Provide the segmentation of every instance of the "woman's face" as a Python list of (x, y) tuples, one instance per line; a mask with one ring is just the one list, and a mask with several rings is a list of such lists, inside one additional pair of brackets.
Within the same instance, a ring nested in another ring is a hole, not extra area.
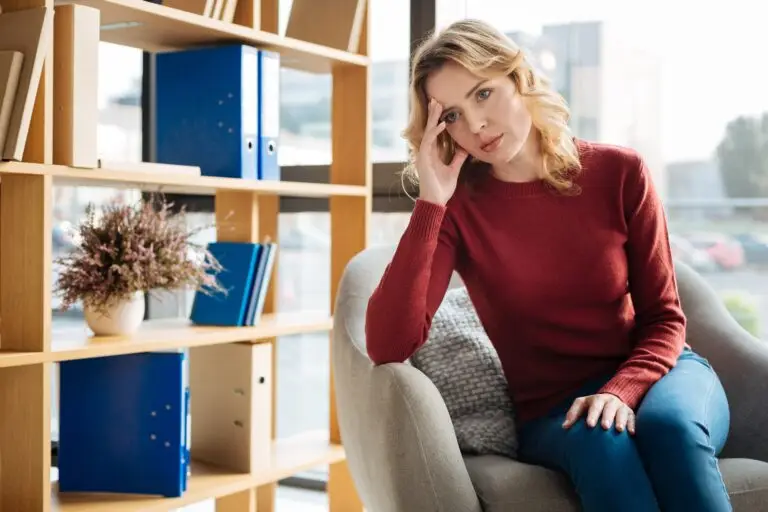
[(480, 78), (458, 64), (450, 62), (429, 77), (426, 83), (426, 94), (443, 105), (441, 120), (446, 122), (446, 130), (457, 145), (463, 148), (474, 158), (492, 165), (502, 165), (509, 162), (518, 154), (528, 138), (532, 124), (531, 117), (521, 96), (512, 80), (506, 76), (489, 79)]

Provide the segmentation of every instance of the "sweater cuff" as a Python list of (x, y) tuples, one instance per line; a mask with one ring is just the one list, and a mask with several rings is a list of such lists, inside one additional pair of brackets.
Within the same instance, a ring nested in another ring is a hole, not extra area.
[(633, 410), (636, 410), (645, 394), (647, 390), (643, 383), (629, 377), (616, 376), (602, 387), (597, 394), (604, 393), (611, 394), (616, 396), (629, 407)]
[(427, 240), (436, 239), (440, 231), (443, 219), (447, 210), (446, 206), (419, 199), (417, 199), (410, 220), (410, 228), (413, 234), (422, 239)]

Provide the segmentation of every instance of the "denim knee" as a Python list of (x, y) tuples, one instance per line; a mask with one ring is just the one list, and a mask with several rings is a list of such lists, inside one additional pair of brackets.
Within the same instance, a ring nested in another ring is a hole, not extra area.
[(581, 472), (586, 472), (587, 478), (598, 480), (604, 478), (608, 484), (611, 480), (626, 481), (631, 481), (627, 474), (635, 467), (638, 471), (642, 470), (641, 460), (633, 440), (627, 432), (619, 432), (614, 429), (604, 429), (599, 425), (591, 428), (581, 421), (571, 428), (584, 430), (573, 437), (567, 449), (566, 463), (570, 466), (571, 474), (577, 475)]
[(636, 432), (635, 437), (639, 449), (644, 452), (651, 450), (659, 457), (667, 457), (671, 459), (677, 459), (681, 453), (687, 453), (691, 450), (706, 444), (709, 435), (705, 426), (680, 415), (674, 414), (673, 410), (653, 409), (638, 415), (636, 419)]

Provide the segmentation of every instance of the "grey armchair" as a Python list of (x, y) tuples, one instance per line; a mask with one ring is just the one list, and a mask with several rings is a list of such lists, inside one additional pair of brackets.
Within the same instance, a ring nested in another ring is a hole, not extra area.
[[(353, 479), (368, 512), (455, 512), (578, 511), (579, 506), (571, 486), (562, 475), (547, 469), (496, 456), (465, 456), (460, 452), (447, 409), (438, 391), (427, 377), (408, 363), (374, 366), (366, 354), (364, 330), (367, 301), (392, 255), (393, 246), (370, 248), (354, 257), (347, 267), (340, 284), (334, 322), (332, 358), (341, 433)], [(768, 383), (768, 346), (753, 338), (732, 319), (707, 283), (689, 267), (676, 263), (682, 303), (689, 321), (688, 341), (697, 351), (710, 360), (721, 377), (729, 399), (732, 413), (732, 431), (721, 460), (721, 468), (736, 511), (768, 512)], [(451, 285), (460, 284), (457, 277)]]

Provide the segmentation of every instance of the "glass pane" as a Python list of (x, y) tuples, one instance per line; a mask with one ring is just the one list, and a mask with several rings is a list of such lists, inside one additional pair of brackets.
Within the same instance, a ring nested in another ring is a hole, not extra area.
[[(140, 161), (142, 156), (141, 98), (142, 52), (136, 49), (101, 42), (99, 51), (98, 96), (99, 116), (97, 150), (100, 158), (116, 161)], [(113, 200), (131, 202), (141, 198), (138, 190), (89, 187), (55, 186), (53, 193), (52, 245), (54, 260), (71, 249), (76, 238), (75, 227), (84, 217), (85, 209), (88, 203), (99, 205)], [(55, 293), (52, 298), (53, 328), (55, 333), (65, 329), (81, 327), (84, 322), (81, 307), (77, 305), (66, 312), (62, 311), (60, 298)], [(52, 438), (57, 440), (58, 418), (58, 380), (56, 372), (52, 379)], [(58, 271), (54, 262), (52, 283), (55, 287)], [(55, 364), (54, 373), (59, 368)]]
[[(763, 149), (768, 145), (768, 77), (757, 63), (768, 38), (759, 6), (744, 0), (699, 5), (694, 17), (685, 11), (670, 9), (661, 17), (655, 10), (619, 2), (555, 0), (539, 4), (486, 0), (437, 0), (439, 27), (468, 16), (492, 22), (524, 48), (537, 67), (548, 75), (572, 108), (572, 127), (579, 137), (633, 147), (641, 152), (648, 162), (666, 206), (675, 254), (700, 270), (740, 322), (751, 331), (764, 337), (768, 334), (768, 166)], [(738, 83), (732, 92), (717, 77), (720, 70), (738, 70)], [(679, 35), (682, 25), (686, 28), (685, 38)], [(730, 16), (723, 16), (725, 6)]]
[[(373, 162), (404, 161), (406, 157), (406, 146), (400, 134), (407, 120), (407, 91), (408, 75), (410, 0), (371, 0), (370, 56), (373, 62), (371, 74)], [(281, 150), (279, 157), (281, 165), (305, 165), (328, 164), (331, 160), (331, 77), (327, 75), (315, 75), (284, 68), (281, 73)], [(292, 0), (280, 0), (280, 32), (285, 33)]]

